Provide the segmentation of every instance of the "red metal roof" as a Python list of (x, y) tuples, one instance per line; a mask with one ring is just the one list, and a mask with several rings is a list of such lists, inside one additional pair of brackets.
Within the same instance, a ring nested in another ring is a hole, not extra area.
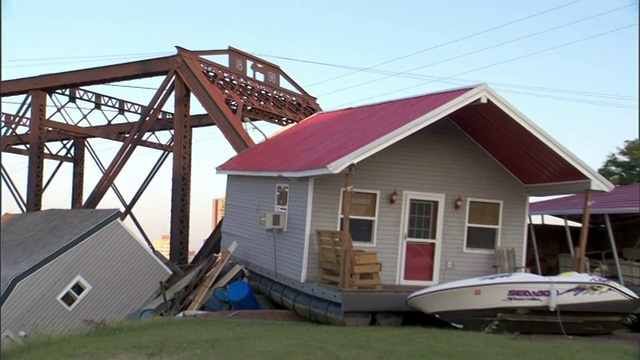
[(221, 165), (219, 169), (224, 171), (269, 172), (292, 172), (322, 168), (342, 158), (441, 106), (469, 91), (474, 88), (466, 88), (366, 106), (319, 113), (306, 119), (289, 129), (243, 152)]
[[(587, 188), (608, 191), (612, 188), (611, 184), (552, 139), (496, 94), (486, 84), (474, 87), (453, 90), (371, 105), (315, 114), (289, 129), (239, 154), (217, 168), (221, 173), (272, 176), (309, 176), (339, 172), (351, 163), (356, 163), (440, 119), (448, 117), (463, 131), (525, 185), (547, 185), (570, 184), (575, 193)], [(539, 191), (540, 195), (553, 193), (544, 189)], [(556, 193), (566, 193), (568, 188), (561, 188)]]
[[(599, 192), (594, 192), (592, 196), (591, 214), (640, 214), (640, 183), (636, 183), (631, 185), (619, 186), (607, 193)], [(585, 194), (578, 194), (549, 200), (530, 203), (530, 215), (578, 215), (583, 213)]]

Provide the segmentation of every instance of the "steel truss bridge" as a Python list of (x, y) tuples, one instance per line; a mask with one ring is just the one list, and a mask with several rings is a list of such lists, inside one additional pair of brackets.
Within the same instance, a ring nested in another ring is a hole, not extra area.
[[(73, 166), (70, 209), (90, 209), (98, 207), (110, 188), (122, 204), (122, 220), (129, 217), (148, 243), (149, 238), (132, 210), (160, 168), (173, 153), (172, 166), (170, 226), (170, 260), (177, 265), (186, 265), (188, 261), (191, 182), (192, 136), (194, 129), (216, 125), (235, 151), (239, 152), (255, 145), (242, 123), (249, 121), (262, 121), (283, 126), (295, 123), (321, 110), (315, 98), (311, 96), (276, 65), (236, 49), (204, 51), (191, 51), (178, 47), (176, 55), (94, 68), (2, 81), (0, 90), (3, 103), (11, 101), (16, 104), (16, 112), (1, 112), (1, 151), (28, 157), (26, 197), (3, 163), (1, 167), (2, 183), (9, 191), (22, 212), (41, 211), (43, 194), (64, 162)], [(133, 196), (127, 200), (113, 183), (139, 146), (158, 150), (159, 157)], [(148, 103), (142, 104), (91, 91), (86, 87), (147, 78), (157, 78), (162, 80)], [(83, 194), (86, 155), (96, 163), (102, 175), (88, 194)], [(112, 160), (103, 162), (104, 156), (92, 146), (91, 140), (98, 138), (120, 142), (119, 148)], [(191, 94), (207, 113), (192, 114)], [(56, 163), (55, 169), (45, 181), (44, 160)], [(207, 57), (227, 58), (225, 66)]]

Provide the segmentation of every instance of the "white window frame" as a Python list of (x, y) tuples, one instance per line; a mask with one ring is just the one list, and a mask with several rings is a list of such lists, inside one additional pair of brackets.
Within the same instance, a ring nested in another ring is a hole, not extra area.
[[(88, 294), (92, 287), (82, 276), (78, 275), (68, 284), (64, 291), (61, 292), (57, 297), (58, 302), (66, 309), (69, 311), (73, 310), (80, 302)], [(71, 292), (75, 297), (76, 293), (71, 290), (77, 283), (80, 283), (85, 289), (80, 295), (76, 296), (76, 300), (74, 302), (71, 306), (67, 305), (62, 299), (67, 293)]]
[[(354, 247), (375, 247), (376, 245), (378, 218), (380, 199), (380, 190), (359, 189), (355, 188), (351, 190), (354, 192), (374, 194), (376, 195), (375, 213), (375, 217), (356, 216), (350, 215), (351, 219), (373, 220), (372, 231), (372, 240), (370, 243), (366, 243), (355, 241), (352, 243)], [(338, 215), (337, 220), (336, 230), (340, 231), (340, 224), (343, 217), (342, 213), (343, 207), (343, 194), (346, 190), (343, 186), (340, 190), (339, 201)]]
[[(475, 198), (467, 198), (465, 212), (465, 224), (463, 242), (463, 252), (468, 253), (474, 253), (491, 254), (495, 253), (495, 248), (500, 247), (502, 225), (503, 211), (503, 200)], [(470, 203), (472, 202), (481, 202), (494, 203), (499, 204), (499, 219), (497, 226), (493, 225), (469, 224), (469, 219)], [(494, 245), (494, 249), (487, 249), (471, 248), (467, 247), (467, 238), (469, 226), (477, 227), (482, 228), (486, 228), (497, 229), (496, 240)]]
[[(288, 207), (290, 202), (291, 190), (291, 186), (288, 184), (276, 184), (275, 188), (274, 203), (274, 210), (280, 212), (288, 213)], [(278, 205), (278, 187), (286, 187), (288, 196), (287, 197), (287, 205), (283, 206)]]

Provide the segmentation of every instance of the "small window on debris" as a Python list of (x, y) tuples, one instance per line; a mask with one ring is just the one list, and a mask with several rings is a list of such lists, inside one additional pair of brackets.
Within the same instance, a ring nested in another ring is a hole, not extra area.
[(58, 299), (63, 306), (68, 310), (72, 310), (79, 303), (82, 298), (84, 298), (91, 288), (87, 281), (82, 278), (81, 276), (77, 276), (58, 297)]

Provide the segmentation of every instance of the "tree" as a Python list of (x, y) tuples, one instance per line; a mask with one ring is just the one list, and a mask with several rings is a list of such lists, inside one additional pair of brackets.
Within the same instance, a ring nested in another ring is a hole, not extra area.
[(617, 153), (610, 153), (603, 165), (598, 171), (602, 175), (616, 185), (626, 185), (634, 183), (640, 183), (640, 139), (633, 140), (628, 140), (624, 142), (624, 147), (620, 148), (617, 148)]

